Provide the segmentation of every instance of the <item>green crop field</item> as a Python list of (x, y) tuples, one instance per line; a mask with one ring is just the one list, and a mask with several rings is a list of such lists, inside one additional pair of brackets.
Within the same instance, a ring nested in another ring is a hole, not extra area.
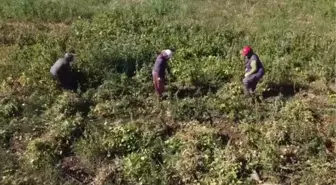
[[(84, 184), (99, 185), (141, 185), (233, 185), (237, 184), (300, 185), (336, 185), (336, 88), (335, 84), (336, 20), (336, 3), (330, 0), (125, 0), (0, 0), (0, 185), (78, 185)], [(251, 45), (264, 63), (266, 74), (256, 89), (261, 101), (255, 102), (243, 95), (244, 62), (240, 52), (244, 45)], [(48, 72), (55, 61), (71, 48), (77, 52), (74, 68), (80, 76), (81, 86), (76, 94), (58, 88)], [(151, 72), (157, 53), (169, 47), (176, 47), (176, 52), (170, 63), (173, 75), (168, 77), (167, 99), (159, 102), (154, 93)]]

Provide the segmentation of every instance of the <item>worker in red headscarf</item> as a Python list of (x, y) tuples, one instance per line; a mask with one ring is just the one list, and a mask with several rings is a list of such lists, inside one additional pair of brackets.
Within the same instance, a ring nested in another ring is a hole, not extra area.
[(249, 95), (255, 91), (257, 85), (260, 80), (264, 75), (265, 72), (264, 69), (262, 62), (259, 58), (257, 54), (255, 54), (250, 46), (245, 46), (242, 51), (241, 53), (244, 57), (245, 63), (245, 78), (243, 79), (243, 83), (245, 87), (245, 94), (248, 95)]

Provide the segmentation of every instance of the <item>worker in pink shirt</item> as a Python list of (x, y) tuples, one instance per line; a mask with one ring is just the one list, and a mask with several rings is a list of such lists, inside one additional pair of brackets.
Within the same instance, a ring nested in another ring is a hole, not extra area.
[(165, 83), (166, 69), (169, 74), (170, 74), (170, 68), (168, 64), (168, 61), (172, 58), (173, 52), (173, 51), (169, 49), (165, 49), (167, 50), (164, 50), (158, 55), (152, 70), (153, 81), (156, 94), (160, 97), (158, 98), (162, 98), (162, 95), (165, 91)]

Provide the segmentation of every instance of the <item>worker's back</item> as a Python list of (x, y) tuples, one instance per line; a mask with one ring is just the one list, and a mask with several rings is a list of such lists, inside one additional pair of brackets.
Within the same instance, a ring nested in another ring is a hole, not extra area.
[(168, 59), (164, 58), (161, 53), (157, 58), (156, 60), (153, 68), (153, 72), (159, 73), (158, 74), (158, 76), (162, 78), (166, 77), (165, 76), (165, 71), (167, 67), (168, 63), (167, 62)]
[(250, 58), (246, 57), (245, 60), (245, 68), (246, 68), (245, 72), (249, 72), (252, 68), (251, 65), (251, 61), (255, 60), (256, 61), (257, 69), (255, 73), (259, 73), (258, 72), (264, 73), (264, 67), (258, 55), (254, 53), (253, 53)]
[(64, 84), (68, 84), (71, 79), (71, 67), (69, 62), (67, 62), (65, 58), (59, 58), (53, 66), (51, 67), (50, 72), (60, 83), (64, 85)]
[(61, 76), (67, 75), (70, 71), (70, 64), (64, 59), (66, 58), (59, 58), (52, 67), (51, 66), (50, 72), (52, 75), (60, 77)]

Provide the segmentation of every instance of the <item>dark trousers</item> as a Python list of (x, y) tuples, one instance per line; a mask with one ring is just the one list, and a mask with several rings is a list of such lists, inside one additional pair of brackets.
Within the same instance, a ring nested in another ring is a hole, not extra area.
[(254, 92), (256, 89), (256, 87), (259, 81), (260, 81), (264, 74), (262, 73), (257, 73), (250, 75), (246, 77), (243, 79), (243, 83), (245, 87), (245, 94), (247, 94), (254, 93)]
[(52, 75), (52, 78), (56, 81), (58, 82), (59, 87), (60, 87), (66, 90), (76, 91), (78, 87), (78, 84), (76, 79), (74, 75), (71, 75), (71, 77), (63, 78), (59, 78), (58, 76), (54, 75)]

